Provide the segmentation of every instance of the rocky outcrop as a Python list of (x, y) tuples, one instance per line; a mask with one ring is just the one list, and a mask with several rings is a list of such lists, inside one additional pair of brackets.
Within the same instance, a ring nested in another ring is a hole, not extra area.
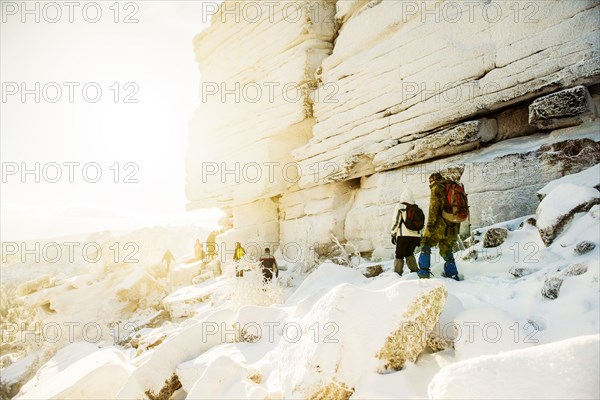
[(316, 85), (315, 72), (325, 58), (331, 53), (335, 28), (334, 19), (335, 1), (299, 1), (290, 6), (284, 2), (270, 4), (254, 3), (251, 8), (236, 0), (227, 0), (221, 4), (218, 12), (212, 17), (211, 26), (194, 38), (194, 48), (202, 75), (201, 104), (192, 120), (186, 166), (188, 175), (186, 188), (191, 207), (215, 207), (245, 204), (260, 198), (276, 196), (294, 185), (293, 171), (286, 168), (292, 160), (291, 151), (306, 143), (311, 134), (313, 90)]
[[(305, 171), (316, 164), (332, 162), (342, 169), (361, 158), (371, 158), (375, 169), (385, 169), (388, 159), (379, 155), (396, 146), (407, 147), (404, 143), (430, 135), (442, 127), (457, 123), (573, 85), (597, 83), (600, 72), (597, 4), (593, 2), (569, 2), (547, 1), (538, 3), (541, 18), (535, 24), (515, 23), (512, 17), (493, 22), (479, 15), (475, 19), (461, 18), (451, 21), (444, 17), (444, 7), (418, 8), (413, 14), (407, 15), (404, 2), (360, 2), (361, 11), (348, 16), (339, 33), (332, 55), (323, 61), (317, 92), (322, 100), (332, 83), (338, 87), (334, 101), (315, 101), (314, 114), (317, 121), (310, 142), (293, 153)], [(495, 2), (505, 16), (512, 12), (509, 3)], [(303, 186), (314, 185), (310, 172), (299, 182)], [(340, 179), (354, 178), (352, 174), (341, 174)], [(462, 17), (466, 17), (467, 9), (462, 9)]]
[[(493, 21), (479, 11), (492, 6), (486, 2), (473, 4), (475, 15), (460, 4), (456, 20), (448, 21), (445, 1), (407, 11), (406, 2), (347, 0), (299, 1), (296, 21), (288, 22), (276, 5), (274, 18), (235, 22), (216, 13), (211, 27), (193, 41), (205, 81), (230, 84), (292, 83), (301, 89), (298, 102), (290, 102), (287, 92), (267, 101), (252, 102), (247, 95), (236, 101), (206, 95), (191, 125), (187, 193), (191, 208), (221, 206), (228, 212), (222, 224), (226, 232), (218, 238), (229, 250), (235, 242), (275, 243), (305, 254), (312, 253), (316, 242), (320, 256), (329, 254), (337, 242), (368, 257), (389, 258), (393, 250), (388, 237), (392, 211), (405, 187), (410, 187), (418, 204), (427, 211), (429, 202), (428, 175), (438, 170), (461, 178), (469, 195), (472, 228), (535, 213), (538, 202), (534, 194), (552, 180), (581, 171), (600, 162), (600, 144), (598, 139), (600, 94), (600, 4), (592, 1), (564, 2), (552, 0), (537, 3), (536, 24), (515, 21), (515, 11), (508, 2), (492, 2), (503, 17)], [(231, 63), (231, 53), (245, 56)], [(280, 38), (275, 44), (265, 39), (271, 35)], [(466, 223), (462, 225), (463, 234), (470, 230)], [(229, 0), (222, 7), (237, 3)]]

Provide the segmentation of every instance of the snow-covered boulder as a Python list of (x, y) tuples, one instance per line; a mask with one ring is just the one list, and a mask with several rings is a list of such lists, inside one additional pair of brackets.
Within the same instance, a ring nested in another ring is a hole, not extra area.
[[(382, 372), (388, 369), (400, 369), (408, 362), (414, 362), (427, 345), (428, 334), (438, 321), (446, 300), (447, 290), (436, 281), (408, 281), (398, 283), (379, 291), (366, 290), (351, 284), (341, 284), (319, 299), (304, 317), (296, 321), (289, 321), (280, 346), (282, 354), (280, 361), (280, 371), (285, 397), (299, 397), (308, 398), (317, 394), (322, 398), (346, 398), (365, 372)], [(349, 353), (344, 349), (353, 349)]]
[(45, 274), (34, 279), (23, 283), (18, 286), (15, 293), (19, 296), (25, 296), (30, 294), (41, 290), (55, 285), (56, 280), (49, 275)]
[(595, 205), (600, 203), (600, 193), (597, 189), (578, 185), (570, 183), (563, 183), (553, 188), (551, 192), (541, 201), (536, 212), (537, 218), (537, 225), (540, 235), (546, 246), (550, 246), (556, 238), (565, 228), (576, 213), (589, 211)]
[(151, 275), (143, 269), (137, 268), (132, 270), (131, 274), (123, 281), (116, 286), (116, 296), (119, 301), (126, 302), (138, 303), (143, 301), (145, 304), (149, 304), (160, 299), (165, 290), (159, 282)]
[(535, 399), (591, 399), (600, 397), (600, 390), (598, 378), (600, 373), (598, 353), (600, 349), (600, 336), (596, 335), (582, 336), (549, 344), (468, 359), (442, 368), (429, 385), (429, 396), (436, 399), (447, 398), (474, 399), (490, 398), (499, 399), (522, 398)]
[(40, 368), (34, 378), (23, 386), (17, 398), (22, 399), (52, 399), (115, 398), (120, 388), (129, 377), (133, 369), (126, 361), (124, 356), (120, 350), (109, 348), (99, 350), (97, 346), (89, 343), (79, 342), (70, 345), (58, 351), (54, 357)]
[(220, 398), (243, 399), (262, 399), (267, 398), (268, 393), (253, 380), (251, 378), (257, 379), (256, 371), (246, 367), (226, 356), (221, 356), (210, 363), (202, 375), (189, 390), (188, 394), (188, 398), (193, 399), (207, 399), (207, 400)]
[(124, 399), (141, 398), (148, 389), (156, 393), (163, 387), (163, 382), (171, 377), (178, 365), (199, 355), (212, 347), (225, 341), (222, 328), (233, 324), (234, 313), (231, 309), (210, 312), (205, 317), (199, 320), (194, 320), (182, 325), (178, 332), (169, 336), (158, 346), (140, 360), (140, 364), (131, 374), (125, 382), (119, 389), (118, 394), (112, 398)]

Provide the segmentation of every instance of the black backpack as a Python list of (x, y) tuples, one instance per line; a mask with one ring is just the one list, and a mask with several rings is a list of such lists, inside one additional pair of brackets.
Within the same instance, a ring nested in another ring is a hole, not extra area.
[(403, 221), (405, 226), (410, 230), (417, 231), (421, 230), (425, 224), (425, 217), (424, 213), (420, 207), (415, 204), (403, 203), (406, 207), (406, 219)]

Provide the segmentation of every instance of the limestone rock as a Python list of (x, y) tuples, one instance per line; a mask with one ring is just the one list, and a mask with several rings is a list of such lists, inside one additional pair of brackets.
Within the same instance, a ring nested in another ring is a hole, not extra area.
[(417, 358), (427, 345), (427, 337), (426, 333), (431, 332), (438, 321), (445, 304), (448, 293), (446, 287), (440, 286), (424, 294), (413, 301), (404, 315), (406, 319), (399, 329), (393, 332), (388, 336), (384, 345), (377, 354), (377, 357), (385, 360), (385, 369), (401, 370), (404, 366), (406, 362), (415, 362)]
[[(312, 117), (313, 92), (316, 85), (315, 72), (332, 50), (335, 31), (335, 2), (301, 0), (289, 7), (285, 1), (271, 4), (253, 3), (250, 12), (243, 2), (227, 1), (221, 3), (208, 28), (195, 37), (193, 43), (202, 76), (201, 102), (190, 124), (189, 144), (186, 165), (187, 175), (186, 190), (190, 208), (240, 205), (265, 197), (273, 197), (294, 186), (296, 169), (292, 163), (291, 151), (307, 142), (315, 121)], [(248, 12), (258, 13), (257, 18), (247, 16)]]
[(483, 240), (483, 247), (486, 248), (498, 247), (505, 241), (508, 236), (508, 230), (504, 228), (490, 228), (485, 234)]
[(507, 110), (502, 112), (496, 116), (498, 131), (496, 136), (493, 141), (495, 142), (499, 141), (532, 134), (538, 131), (538, 128), (530, 125), (529, 122), (529, 111), (527, 106), (523, 106)]
[(589, 93), (585, 86), (576, 86), (576, 87), (564, 90), (537, 99), (529, 106), (529, 123), (543, 129), (555, 129), (579, 124), (590, 119), (594, 116), (594, 110), (595, 106)]
[(581, 264), (575, 263), (577, 264), (573, 264), (569, 265), (563, 272), (564, 277), (576, 276), (581, 275), (587, 272), (588, 268), (586, 264)]
[[(561, 141), (541, 146), (539, 150), (541, 163), (540, 168), (560, 172), (561, 176), (577, 173), (583, 170), (600, 163), (600, 143), (595, 139), (597, 138), (580, 138), (571, 140)], [(597, 136), (598, 128), (598, 124), (590, 126), (595, 131)]]
[(378, 265), (369, 266), (367, 267), (365, 272), (363, 275), (368, 278), (370, 278), (378, 276), (382, 273), (383, 273), (383, 269), (381, 265), (377, 264)]
[[(536, 2), (542, 17), (536, 24), (517, 24), (509, 17), (493, 23), (480, 18), (473, 20), (466, 18), (451, 22), (442, 16), (444, 6), (437, 9), (438, 15), (421, 14), (425, 8), (420, 8), (412, 18), (406, 18), (405, 2), (374, 1), (368, 7), (356, 4), (344, 6), (343, 20), (332, 54), (323, 60), (318, 89), (319, 101), (314, 101), (313, 112), (316, 122), (311, 140), (293, 153), (304, 171), (315, 165), (333, 162), (343, 169), (362, 160), (373, 159), (373, 164), (380, 170), (394, 167), (397, 155), (410, 150), (413, 142), (430, 133), (476, 118), (481, 114), (506, 108), (572, 85), (596, 83), (600, 74), (599, 43), (597, 39), (598, 4), (590, 2)], [(511, 13), (509, 3), (496, 2), (503, 16)], [(312, 176), (304, 176), (299, 185), (305, 187), (316, 185)], [(356, 176), (351, 171), (340, 174), (340, 180)], [(360, 12), (352, 13), (345, 10), (360, 6)], [(363, 173), (373, 173), (366, 167)]]
[(576, 254), (581, 255), (585, 254), (593, 250), (596, 246), (594, 243), (586, 240), (580, 242), (575, 246), (574, 251)]
[(373, 160), (376, 171), (386, 170), (395, 167), (407, 165), (442, 156), (446, 156), (459, 153), (478, 148), (484, 143), (491, 141), (496, 136), (497, 130), (497, 124), (495, 119), (483, 119), (463, 123), (448, 129), (433, 133), (423, 138), (400, 144), (377, 154)]
[(563, 278), (555, 276), (545, 278), (544, 284), (542, 288), (542, 295), (547, 298), (552, 300), (557, 298), (564, 279)]

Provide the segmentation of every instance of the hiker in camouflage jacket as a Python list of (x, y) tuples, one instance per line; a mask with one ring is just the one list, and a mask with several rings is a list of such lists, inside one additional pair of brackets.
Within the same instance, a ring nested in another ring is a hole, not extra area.
[(417, 273), (420, 278), (430, 278), (430, 263), (431, 247), (438, 246), (442, 257), (445, 261), (444, 268), (444, 276), (458, 280), (458, 273), (452, 250), (458, 236), (460, 224), (447, 221), (442, 216), (442, 210), (444, 203), (444, 198), (446, 195), (445, 180), (440, 173), (433, 173), (429, 179), (431, 192), (429, 212), (426, 227), (422, 241), (421, 253), (419, 257), (419, 270)]

